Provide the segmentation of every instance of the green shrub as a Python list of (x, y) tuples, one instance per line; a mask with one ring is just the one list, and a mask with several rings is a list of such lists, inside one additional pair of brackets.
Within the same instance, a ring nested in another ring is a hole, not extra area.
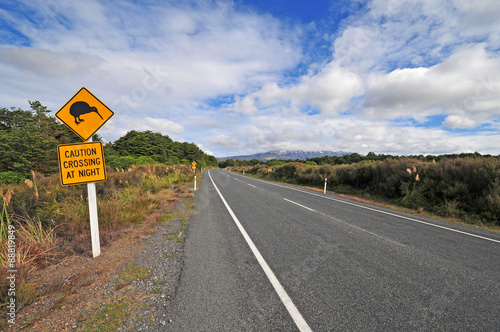
[(160, 163), (152, 158), (153, 157), (147, 156), (141, 156), (135, 159), (135, 164), (138, 165), (150, 165), (156, 164)]
[(113, 168), (126, 169), (127, 169), (132, 166), (135, 162), (135, 158), (131, 156), (108, 156), (106, 160), (106, 165)]
[(11, 171), (8, 171), (4, 172), (0, 172), (0, 182), (4, 183), (5, 184), (18, 184), (24, 181), (26, 178), (23, 173)]

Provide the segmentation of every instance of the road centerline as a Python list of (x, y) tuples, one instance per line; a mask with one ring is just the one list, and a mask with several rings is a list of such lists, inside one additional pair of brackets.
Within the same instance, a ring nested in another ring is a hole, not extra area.
[(308, 207), (293, 201), (286, 198), (282, 198), (286, 201), (296, 205), (313, 212), (317, 212), (317, 211)]
[(208, 174), (213, 185), (225, 206), (247, 243), (267, 277), (271, 283), (280, 299), (284, 305), (298, 328), (302, 332), (312, 331), (300, 312), (298, 310), (275, 275), (246, 231), (243, 227), (227, 202), (216, 185), (209, 171)]

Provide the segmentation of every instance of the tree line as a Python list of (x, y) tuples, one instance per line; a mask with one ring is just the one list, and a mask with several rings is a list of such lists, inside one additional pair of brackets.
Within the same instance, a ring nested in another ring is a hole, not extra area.
[(162, 163), (168, 165), (189, 164), (195, 160), (198, 168), (204, 168), (208, 166), (218, 167), (217, 158), (203, 152), (197, 145), (193, 143), (173, 141), (169, 136), (149, 131), (140, 132), (132, 130), (114, 142), (105, 145), (105, 151), (106, 163), (112, 167), (126, 168), (134, 164), (149, 164)]
[[(81, 139), (68, 128), (54, 117), (49, 115), (50, 111), (38, 101), (28, 101), (30, 106), (29, 111), (14, 107), (8, 108), (0, 108), (0, 182), (7, 183), (18, 183), (29, 177), (32, 172), (48, 175), (58, 172), (57, 146), (61, 144), (74, 143), (82, 143)], [(174, 141), (166, 135), (149, 131), (140, 132), (133, 130), (113, 142), (109, 142), (104, 145), (106, 165), (110, 167), (121, 168), (127, 168), (134, 164), (149, 164), (160, 163), (171, 165), (196, 161), (199, 167), (213, 166), (217, 167), (217, 161), (215, 157), (207, 155), (195, 143), (180, 142)], [(101, 139), (98, 135), (94, 135), (93, 140), (100, 141)]]
[(500, 159), (500, 155), (496, 156), (488, 155), (490, 154), (483, 155), (478, 152), (470, 153), (435, 155), (411, 155), (403, 156), (383, 154), (377, 154), (373, 152), (369, 152), (366, 156), (356, 153), (347, 154), (342, 156), (327, 156), (310, 158), (303, 160), (298, 159), (278, 160), (275, 159), (267, 161), (263, 161), (255, 159), (249, 160), (239, 160), (229, 159), (219, 162), (219, 168), (246, 166), (266, 165), (267, 166), (277, 166), (284, 165), (288, 163), (302, 163), (311, 166), (319, 166), (328, 165), (332, 166), (339, 165), (348, 165), (360, 163), (372, 163), (377, 161), (394, 160), (417, 160), (427, 162), (437, 162), (445, 160), (461, 159), (466, 158), (489, 158)]

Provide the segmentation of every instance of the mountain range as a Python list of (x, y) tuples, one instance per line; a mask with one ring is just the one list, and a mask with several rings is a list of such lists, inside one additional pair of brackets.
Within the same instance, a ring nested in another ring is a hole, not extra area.
[(261, 161), (267, 161), (275, 159), (280, 160), (297, 160), (295, 159), (304, 160), (310, 158), (320, 157), (327, 156), (341, 156), (345, 155), (350, 154), (350, 152), (336, 151), (315, 151), (293, 150), (275, 150), (266, 152), (248, 155), (244, 155), (223, 157), (217, 158), (218, 161), (222, 161), (230, 159), (237, 160), (251, 160), (255, 159)]

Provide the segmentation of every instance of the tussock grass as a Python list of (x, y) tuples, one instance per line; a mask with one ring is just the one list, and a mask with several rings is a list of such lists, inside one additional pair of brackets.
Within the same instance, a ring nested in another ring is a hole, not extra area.
[[(20, 306), (36, 298), (35, 288), (27, 282), (29, 272), (59, 260), (70, 253), (90, 253), (91, 247), (89, 217), (86, 185), (81, 185), (62, 187), (57, 174), (47, 177), (32, 171), (32, 178), (20, 184), (0, 184), (0, 265), (3, 269), (0, 273), (0, 302), (4, 304), (7, 299), (5, 271), (8, 260), (8, 228), (10, 224), (15, 227), (16, 262), (19, 302)], [(158, 164), (152, 165), (131, 166), (127, 171), (108, 169), (108, 181), (96, 184), (99, 224), (102, 246), (141, 222), (163, 202), (176, 202), (175, 186), (190, 180), (194, 177), (187, 166), (168, 166)], [(139, 268), (131, 272), (134, 277), (145, 273)]]

